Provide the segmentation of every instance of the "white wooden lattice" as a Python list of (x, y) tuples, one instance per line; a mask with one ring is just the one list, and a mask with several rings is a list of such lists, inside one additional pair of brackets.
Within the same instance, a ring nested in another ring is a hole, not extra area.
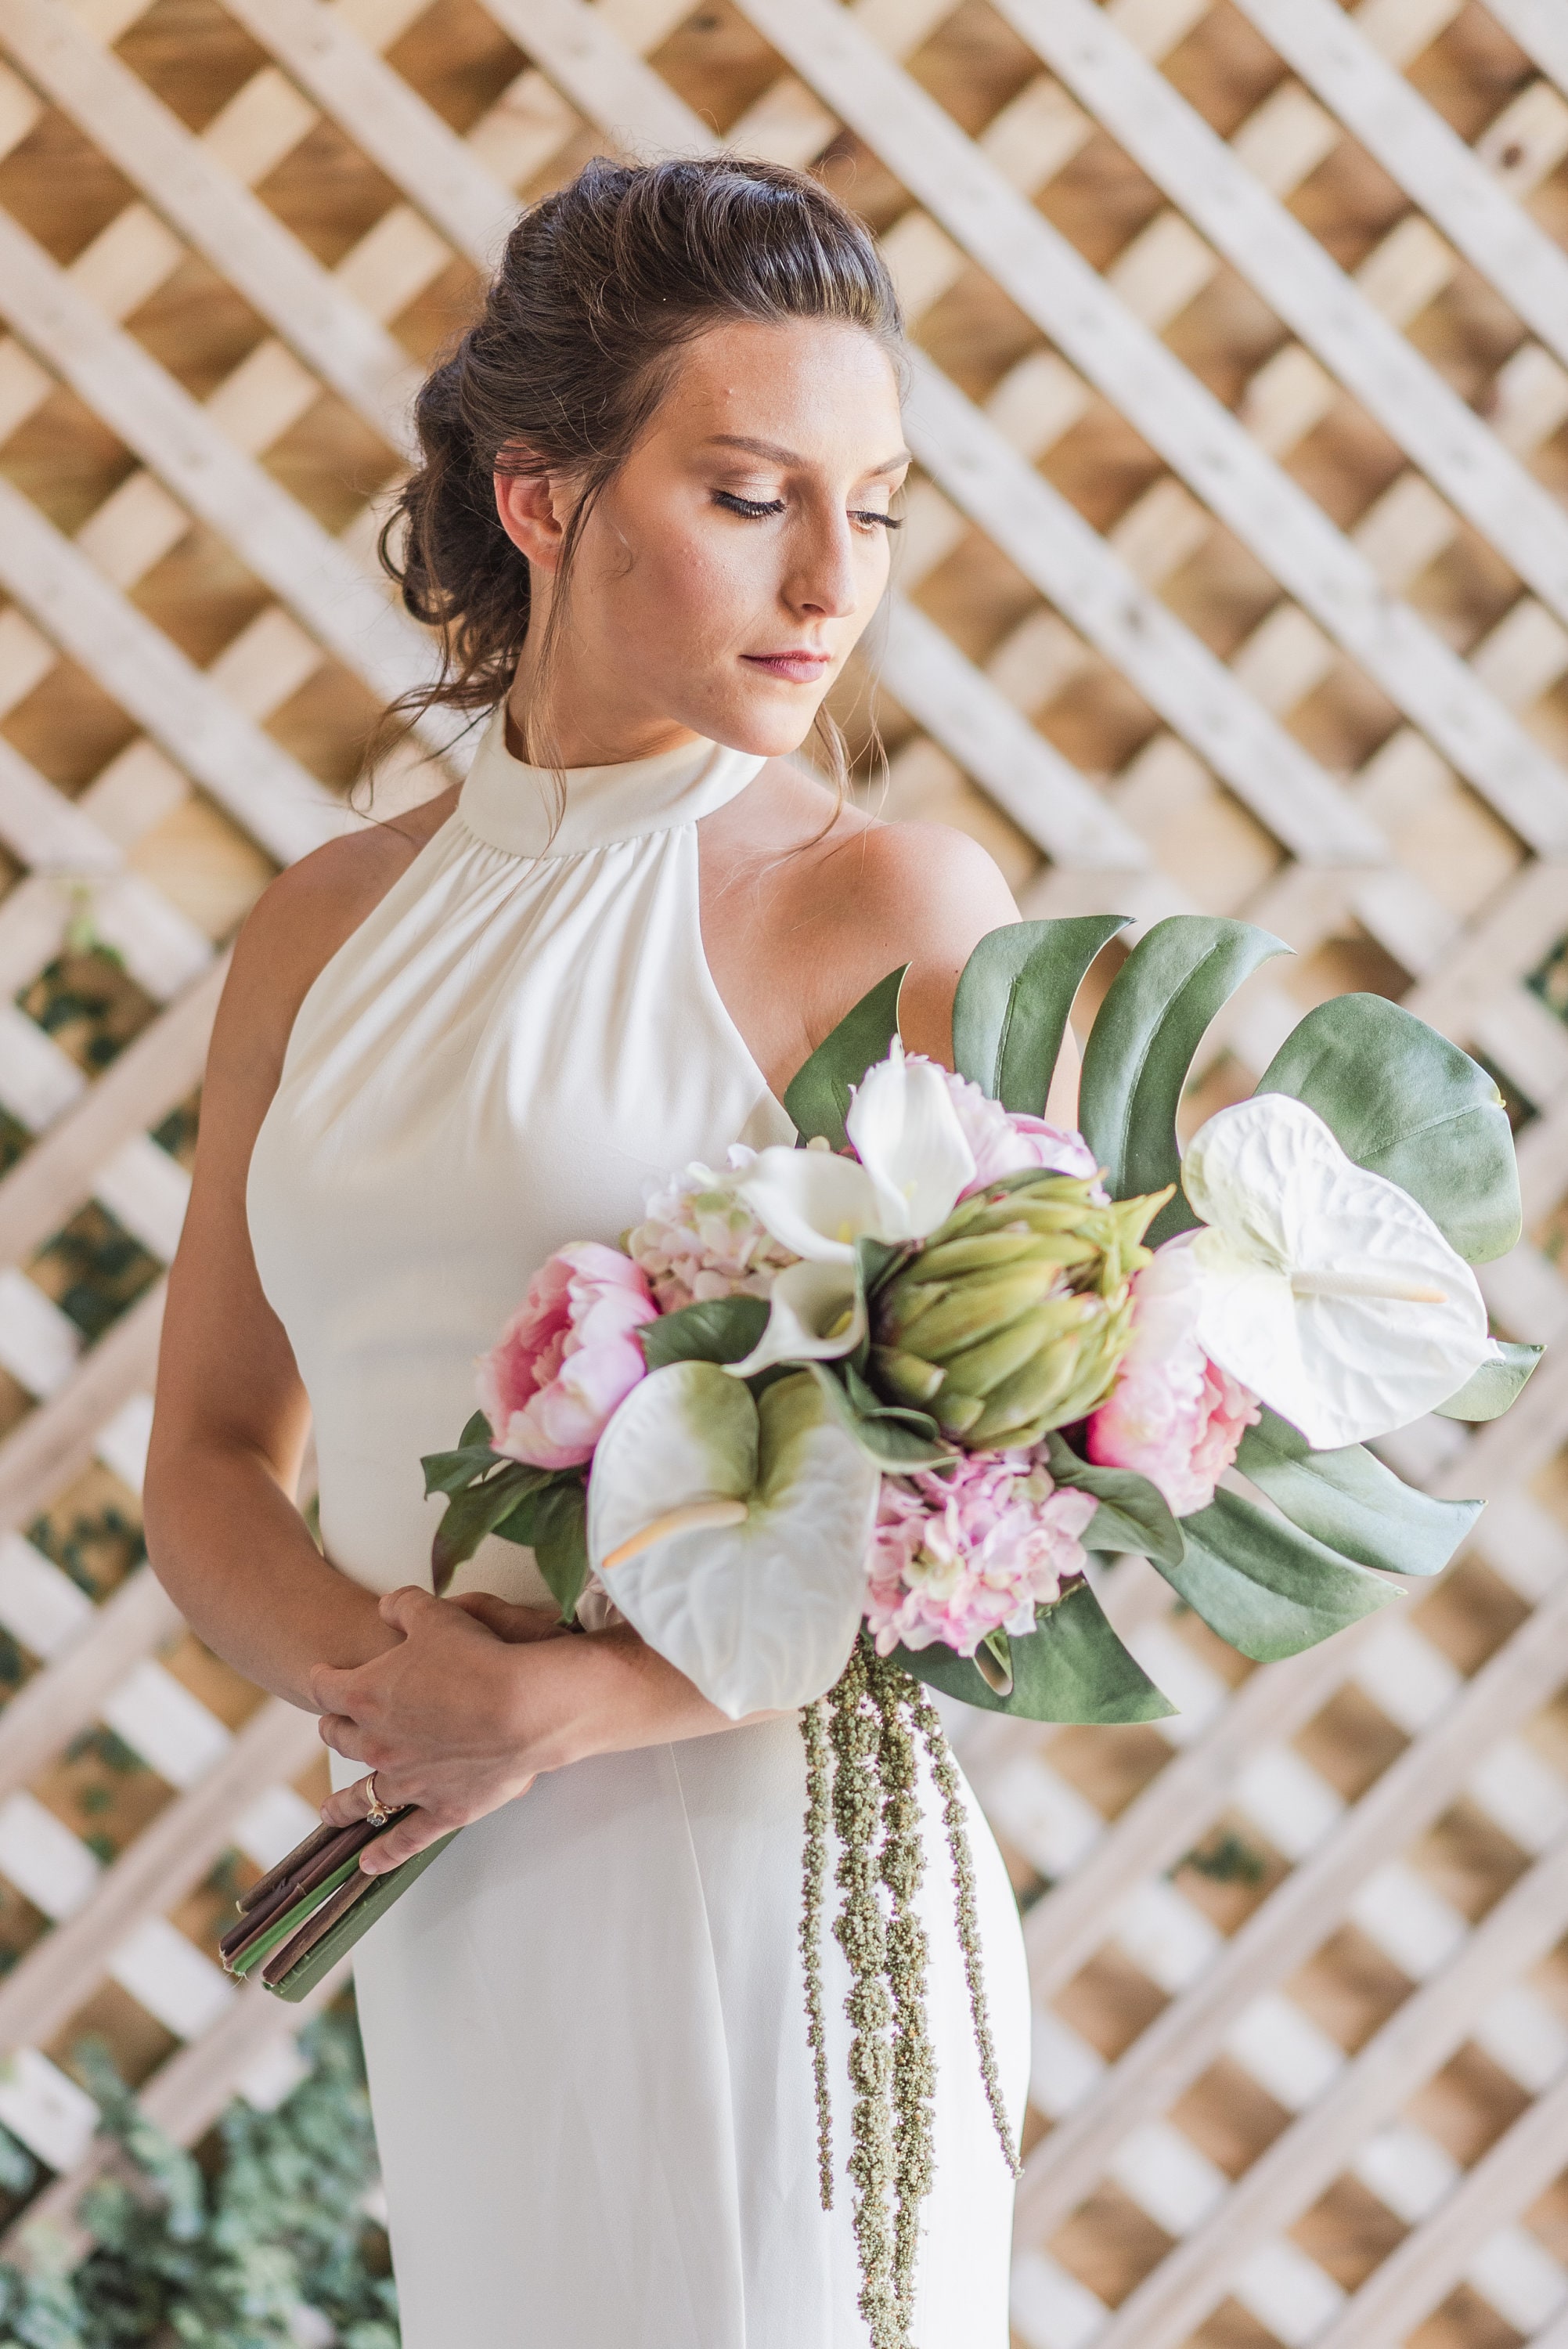
[[(226, 1852), (265, 1866), (306, 1818), (313, 1726), (215, 1670), (141, 1567), (92, 1598), (62, 1565), (80, 1495), (133, 1529), (161, 1292), (184, 1202), (180, 1144), (235, 921), (274, 868), (355, 819), (342, 795), (372, 708), (421, 674), (428, 650), (375, 577), (375, 503), (407, 453), (408, 395), (516, 209), (602, 146), (646, 155), (727, 145), (822, 171), (879, 228), (919, 345), (909, 428), (919, 462), (881, 656), (892, 764), (886, 808), (965, 823), (999, 854), (1027, 912), (1222, 910), (1266, 924), (1297, 949), (1244, 989), (1207, 1047), (1206, 1098), (1242, 1091), (1305, 1007), (1346, 985), (1390, 991), (1489, 1061), (1520, 1108), (1528, 1238), (1483, 1278), (1500, 1330), (1552, 1343), (1568, 1335), (1568, 1289), (1554, 1262), (1568, 1176), (1568, 1030), (1553, 954), (1568, 931), (1568, 7), (1552, 0), (0, 0), (0, 1619), (27, 1675), (0, 1713), (0, 1928), (23, 1919), (0, 1992), (0, 2115), (57, 2176), (27, 2217), (69, 2209), (93, 2118), (66, 2064), (84, 2014), (117, 2026), (160, 2118), (193, 2138), (234, 2088), (282, 2093), (292, 2015), (218, 1974), (203, 1886)], [(1475, 1434), (1433, 1422), (1400, 1442), (1395, 1464), (1439, 1491), (1491, 1498), (1470, 1555), (1439, 1589), (1293, 1663), (1244, 1676), (1130, 1564), (1106, 1598), (1181, 1715), (1148, 1732), (1055, 1733), (975, 1722), (965, 1756), (1026, 1894), (1038, 2030), (1014, 2321), (1029, 2349), (1567, 2343), (1568, 1763), (1559, 1683), (1568, 1678), (1568, 1347), (1559, 1345), (1510, 1418)], [(110, 1730), (157, 1795), (97, 1855), (65, 1749)], [(57, 1012), (89, 936), (119, 956), (129, 1034), (103, 1066)], [(122, 1309), (99, 1331), (62, 1271), (83, 1220), (130, 1266)], [(1219, 1884), (1189, 1863), (1228, 1840), (1263, 1882)], [(192, 616), (205, 586), (233, 625)]]

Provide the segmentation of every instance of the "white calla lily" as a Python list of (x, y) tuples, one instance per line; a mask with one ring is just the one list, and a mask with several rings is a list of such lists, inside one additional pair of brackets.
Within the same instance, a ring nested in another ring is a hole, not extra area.
[(769, 1295), (770, 1315), (758, 1345), (743, 1359), (724, 1366), (735, 1378), (745, 1379), (779, 1362), (835, 1359), (854, 1350), (867, 1331), (865, 1305), (858, 1293), (852, 1266), (803, 1260), (775, 1274)]
[(1196, 1334), (1207, 1355), (1301, 1431), (1315, 1449), (1336, 1448), (1390, 1433), (1447, 1400), (1491, 1352), (1486, 1310), (1474, 1274), (1409, 1193), (1352, 1161), (1317, 1112), (1289, 1096), (1264, 1094), (1218, 1112), (1195, 1135), (1182, 1160), (1182, 1187), (1204, 1227), (1187, 1242), (1202, 1277)]
[(863, 1165), (824, 1149), (799, 1150), (776, 1145), (759, 1152), (751, 1164), (737, 1177), (735, 1186), (769, 1233), (800, 1257), (816, 1262), (852, 1265), (855, 1241), (862, 1236), (882, 1237), (882, 1210), (876, 1186)]
[(735, 1187), (774, 1238), (804, 1260), (774, 1278), (769, 1323), (753, 1354), (727, 1368), (739, 1378), (779, 1361), (835, 1358), (851, 1350), (864, 1333), (863, 1311), (843, 1318), (855, 1302), (854, 1245), (861, 1237), (892, 1243), (925, 1237), (944, 1222), (976, 1171), (974, 1154), (964, 1134), (943, 1072), (929, 1061), (906, 1060), (896, 1038), (889, 1058), (868, 1071), (854, 1095), (846, 1123), (857, 1159), (818, 1149), (765, 1148), (735, 1179)]
[(895, 1038), (889, 1059), (870, 1070), (854, 1093), (845, 1123), (849, 1138), (877, 1192), (881, 1211), (880, 1239), (924, 1238), (944, 1221), (976, 1171), (974, 1154), (964, 1133), (944, 1072), (929, 1060), (908, 1061)]
[(896, 1040), (890, 1058), (870, 1070), (855, 1092), (845, 1125), (858, 1155), (852, 1159), (821, 1149), (766, 1148), (736, 1179), (736, 1187), (775, 1238), (801, 1257), (819, 1261), (852, 1262), (855, 1240), (865, 1236), (887, 1242), (925, 1237), (944, 1221), (975, 1173), (975, 1158), (963, 1132), (943, 1072), (929, 1061), (907, 1061)]
[(806, 1372), (774, 1382), (758, 1400), (709, 1362), (683, 1361), (653, 1372), (634, 1388), (611, 1420), (595, 1451), (588, 1488), (587, 1547), (609, 1595), (636, 1630), (733, 1720), (759, 1710), (791, 1710), (823, 1694), (844, 1668), (861, 1619), (880, 1485), (879, 1469), (832, 1419), (815, 1379)]

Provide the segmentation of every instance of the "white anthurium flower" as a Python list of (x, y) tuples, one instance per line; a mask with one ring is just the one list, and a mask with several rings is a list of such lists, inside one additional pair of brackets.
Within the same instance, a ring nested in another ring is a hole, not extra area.
[(845, 1125), (859, 1158), (843, 1157), (825, 1149), (766, 1148), (736, 1177), (736, 1188), (773, 1237), (804, 1261), (779, 1275), (770, 1292), (772, 1313), (759, 1345), (744, 1361), (727, 1366), (739, 1378), (778, 1361), (832, 1358), (851, 1350), (863, 1334), (863, 1315), (855, 1315), (854, 1243), (863, 1237), (888, 1243), (924, 1238), (943, 1223), (976, 1172), (974, 1155), (963, 1132), (943, 1072), (929, 1061), (906, 1060), (896, 1038), (889, 1059), (871, 1069), (855, 1092)]
[(835, 1682), (848, 1659), (861, 1615), (880, 1485), (879, 1469), (831, 1418), (816, 1381), (808, 1371), (778, 1381), (758, 1400), (714, 1363), (683, 1361), (653, 1372), (634, 1388), (613, 1416), (595, 1451), (588, 1488), (587, 1547), (603, 1585), (634, 1629), (730, 1718), (811, 1702)]
[(1196, 1334), (1207, 1355), (1297, 1428), (1315, 1449), (1336, 1448), (1390, 1433), (1447, 1400), (1492, 1351), (1485, 1308), (1474, 1274), (1409, 1193), (1352, 1161), (1317, 1112), (1290, 1096), (1264, 1094), (1218, 1112), (1196, 1134), (1182, 1159), (1182, 1187), (1204, 1226), (1187, 1242), (1202, 1277)]

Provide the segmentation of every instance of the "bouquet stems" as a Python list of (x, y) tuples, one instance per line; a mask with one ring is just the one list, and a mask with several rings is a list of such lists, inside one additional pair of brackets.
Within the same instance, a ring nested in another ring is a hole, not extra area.
[(242, 1977), (257, 1971), (267, 1988), (293, 2002), (304, 1997), (396, 1899), (421, 1874), (452, 1838), (449, 1834), (387, 1873), (370, 1876), (358, 1865), (361, 1852), (406, 1813), (399, 1809), (376, 1826), (364, 1819), (341, 1827), (319, 1826), (238, 1900), (239, 1918), (219, 1945), (226, 1970)]

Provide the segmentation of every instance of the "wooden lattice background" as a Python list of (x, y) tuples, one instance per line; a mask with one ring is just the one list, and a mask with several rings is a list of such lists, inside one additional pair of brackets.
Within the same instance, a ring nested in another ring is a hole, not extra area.
[[(1568, 1284), (1555, 1268), (1568, 1213), (1568, 0), (0, 0), (0, 2117), (52, 2173), (7, 2240), (68, 2209), (95, 2148), (71, 2047), (104, 2030), (157, 2117), (191, 2142), (236, 2088), (264, 2103), (294, 2078), (293, 2013), (224, 1981), (212, 1952), (230, 1892), (300, 1833), (321, 1785), (312, 1723), (247, 1687), (187, 1635), (142, 1562), (138, 1501), (162, 1288), (181, 1218), (206, 1035), (233, 927), (275, 868), (340, 827), (377, 703), (423, 672), (428, 649), (374, 584), (376, 502), (397, 479), (417, 369), (459, 325), (511, 211), (604, 147), (647, 154), (728, 143), (820, 170), (880, 231), (919, 339), (910, 523), (879, 657), (892, 814), (939, 814), (988, 843), (1030, 912), (1222, 910), (1267, 924), (1298, 951), (1250, 987), (1209, 1042), (1202, 1098), (1241, 1093), (1303, 1009), (1349, 986), (1396, 995), (1488, 1061), (1518, 1118), (1528, 1238), (1485, 1282), (1500, 1330), (1560, 1344), (1511, 1417), (1476, 1434), (1429, 1422), (1390, 1455), (1437, 1491), (1491, 1497), (1476, 1543), (1439, 1586), (1290, 1665), (1250, 1672), (1125, 1565), (1107, 1599), (1183, 1713), (1150, 1730), (1043, 1732), (976, 1722), (965, 1748), (1026, 1902), (1038, 2033), (1016, 2272), (1016, 2340), (1035, 2349), (1390, 2349), (1568, 2345)], [(411, 758), (379, 786), (383, 800), (435, 787)]]

